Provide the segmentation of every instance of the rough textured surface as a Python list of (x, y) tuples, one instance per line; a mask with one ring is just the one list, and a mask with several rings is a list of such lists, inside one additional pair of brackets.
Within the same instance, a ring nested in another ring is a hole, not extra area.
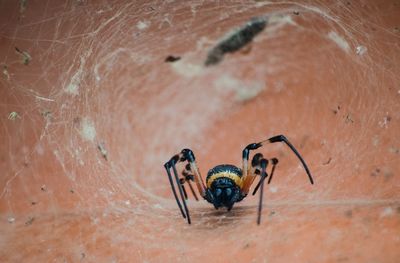
[[(120, 1), (21, 1), (1, 0), (0, 5), (0, 139), (0, 262), (347, 262), (398, 262), (400, 255), (400, 138), (400, 5), (398, 1), (301, 1), (288, 2), (250, 1)], [(284, 145), (273, 145), (262, 149), (263, 154), (280, 160), (272, 185), (266, 187), (262, 225), (256, 226), (257, 197), (248, 197), (230, 212), (216, 211), (206, 202), (189, 201), (193, 224), (189, 227), (181, 217), (172, 196), (162, 164), (182, 148), (189, 147), (195, 152), (203, 177), (209, 168), (221, 163), (240, 165), (242, 147), (278, 134), (284, 134), (297, 146), (309, 165), (316, 185), (310, 186), (299, 162)], [(233, 53), (226, 53), (220, 64), (204, 67), (208, 52), (228, 35), (239, 29), (253, 17), (268, 17), (268, 25), (250, 43)], [(166, 63), (167, 56), (180, 57), (177, 61)]]

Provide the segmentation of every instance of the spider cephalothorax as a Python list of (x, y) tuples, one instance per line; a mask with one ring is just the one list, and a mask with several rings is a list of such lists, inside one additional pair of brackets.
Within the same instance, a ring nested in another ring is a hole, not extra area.
[[(183, 217), (187, 218), (189, 225), (191, 221), (186, 202), (187, 194), (184, 184), (187, 183), (195, 199), (199, 200), (194, 190), (191, 181), (195, 183), (200, 194), (204, 199), (213, 204), (215, 208), (226, 207), (228, 211), (232, 209), (233, 205), (246, 197), (252, 184), (257, 176), (261, 177), (253, 192), (253, 196), (260, 188), (260, 195), (257, 224), (260, 224), (263, 192), (264, 181), (268, 176), (266, 169), (270, 162), (272, 166), (268, 181), (268, 185), (271, 182), (278, 160), (277, 158), (266, 159), (260, 152), (253, 156), (250, 167), (248, 163), (250, 151), (258, 149), (266, 143), (284, 142), (294, 152), (301, 162), (306, 171), (310, 181), (313, 185), (313, 179), (309, 170), (305, 162), (299, 153), (284, 135), (278, 135), (258, 143), (252, 143), (245, 147), (242, 153), (242, 169), (230, 164), (225, 164), (219, 165), (209, 170), (206, 179), (206, 185), (203, 181), (196, 163), (194, 153), (189, 149), (183, 149), (180, 153), (173, 156), (164, 166), (168, 175), (172, 190)], [(178, 162), (188, 162), (182, 173), (182, 177), (179, 179), (176, 165)], [(181, 201), (179, 199), (174, 185), (174, 181), (177, 183)], [(174, 178), (170, 173), (172, 167)]]

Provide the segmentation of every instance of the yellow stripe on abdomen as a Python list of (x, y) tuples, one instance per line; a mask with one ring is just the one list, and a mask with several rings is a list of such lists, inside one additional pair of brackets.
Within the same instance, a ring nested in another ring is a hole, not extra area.
[(214, 174), (207, 178), (207, 187), (210, 188), (213, 182), (214, 181), (218, 178), (219, 178), (223, 177), (228, 178), (234, 181), (236, 185), (237, 185), (241, 188), (242, 188), (243, 182), (241, 177), (235, 173), (231, 172), (221, 172)]

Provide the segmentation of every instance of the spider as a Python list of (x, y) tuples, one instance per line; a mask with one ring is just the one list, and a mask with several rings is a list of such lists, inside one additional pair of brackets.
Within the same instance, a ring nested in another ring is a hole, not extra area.
[[(266, 168), (270, 162), (272, 166), (268, 182), (270, 185), (278, 160), (277, 158), (265, 159), (262, 153), (256, 153), (253, 157), (249, 168), (249, 159), (250, 151), (255, 150), (267, 143), (283, 142), (291, 149), (301, 162), (307, 174), (311, 184), (314, 184), (310, 171), (300, 154), (284, 135), (278, 135), (257, 143), (252, 143), (246, 146), (242, 152), (242, 169), (230, 164), (224, 164), (218, 165), (208, 171), (205, 186), (196, 163), (194, 153), (189, 149), (183, 149), (180, 153), (173, 156), (169, 161), (164, 164), (169, 180), (173, 194), (183, 217), (187, 219), (188, 224), (192, 224), (186, 201), (188, 197), (187, 192), (184, 186), (187, 183), (196, 201), (200, 200), (195, 192), (191, 182), (194, 182), (202, 198), (214, 205), (215, 209), (222, 207), (226, 207), (229, 212), (235, 203), (244, 199), (248, 194), (251, 186), (257, 176), (261, 176), (252, 194), (255, 195), (260, 188), (257, 222), (258, 226), (261, 221), (264, 182), (268, 175)], [(188, 161), (181, 174), (183, 174), (179, 179), (176, 164)], [(180, 197), (180, 201), (174, 185), (174, 180), (177, 186)], [(173, 172), (173, 177), (171, 174), (171, 167)]]

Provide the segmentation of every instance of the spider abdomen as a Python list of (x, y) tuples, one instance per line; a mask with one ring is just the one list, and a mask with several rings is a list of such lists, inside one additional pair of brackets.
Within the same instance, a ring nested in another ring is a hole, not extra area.
[(242, 171), (235, 166), (227, 164), (222, 164), (224, 165), (219, 165), (211, 169), (208, 173), (206, 179), (207, 188), (212, 192), (213, 196), (213, 200), (208, 200), (213, 203), (216, 209), (220, 207), (227, 207), (229, 211), (233, 206), (234, 203), (239, 201), (243, 199), (241, 189), (243, 184), (242, 179)]
[(227, 164), (221, 164), (223, 165), (218, 165), (213, 168), (209, 170), (206, 179), (206, 183), (208, 188), (211, 188), (211, 186), (216, 179), (221, 178), (228, 178), (234, 181), (235, 185), (242, 186), (242, 170), (237, 167), (233, 165)]

